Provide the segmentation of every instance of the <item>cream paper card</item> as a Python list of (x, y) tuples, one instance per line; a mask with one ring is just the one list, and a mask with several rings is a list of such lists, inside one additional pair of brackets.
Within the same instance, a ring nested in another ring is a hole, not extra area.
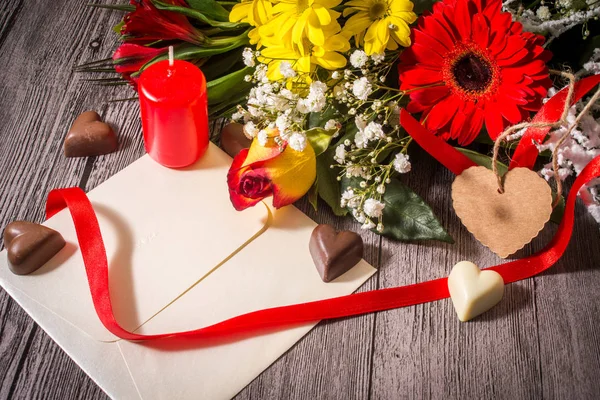
[[(182, 170), (174, 170), (163, 167), (146, 155), (89, 193), (89, 197), (97, 214), (108, 256), (110, 290), (116, 319), (125, 329), (134, 330), (225, 261), (236, 251), (262, 233), (267, 227), (269, 215), (267, 207), (262, 203), (243, 213), (237, 212), (230, 204), (226, 181), (230, 158), (212, 143), (204, 157), (192, 167)], [(25, 276), (12, 275), (4, 265), (0, 270), (0, 276), (12, 285), (98, 340), (113, 341), (118, 339), (104, 328), (95, 313), (72, 220), (66, 209), (43, 224), (60, 232), (68, 243), (60, 253), (35, 273)], [(1, 263), (7, 262), (5, 251)]]
[[(162, 333), (199, 328), (249, 311), (351, 294), (374, 273), (375, 269), (363, 261), (349, 272), (327, 284), (321, 281), (308, 251), (310, 235), (316, 224), (293, 206), (271, 212), (264, 203), (240, 213), (230, 206), (225, 180), (230, 158), (213, 145), (199, 164), (185, 171), (165, 170), (145, 156), (93, 191), (89, 195), (98, 214), (109, 256), (112, 299), (118, 320), (127, 328), (142, 333)], [(113, 398), (133, 399), (132, 387), (142, 399), (178, 398), (182, 399), (229, 398), (243, 388), (311, 329), (317, 322), (256, 336), (250, 336), (238, 341), (199, 343), (190, 340), (184, 346), (172, 341), (151, 341), (140, 344), (116, 339), (100, 323), (92, 305), (89, 289), (70, 216), (62, 211), (46, 224), (60, 231), (68, 242), (67, 247), (45, 266), (30, 276), (14, 276), (6, 266), (6, 252), (0, 253), (0, 282), (68, 354)], [(126, 272), (118, 271), (119, 264)]]
[[(322, 282), (308, 252), (308, 242), (315, 223), (293, 206), (274, 211), (273, 223), (266, 232), (165, 310), (140, 328), (139, 332), (146, 334), (187, 330), (209, 325), (240, 314), (260, 309), (318, 300), (351, 293), (376, 271), (363, 260), (351, 270), (330, 283)], [(122, 341), (118, 343), (143, 399), (227, 399), (235, 395), (314, 327), (316, 322), (261, 335), (246, 337), (239, 341), (219, 341), (203, 342), (191, 340), (173, 340), (138, 343)]]

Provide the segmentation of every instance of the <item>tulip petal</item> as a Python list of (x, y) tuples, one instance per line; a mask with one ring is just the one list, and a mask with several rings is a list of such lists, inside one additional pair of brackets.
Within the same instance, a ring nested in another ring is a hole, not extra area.
[(273, 189), (273, 207), (279, 208), (293, 203), (305, 195), (313, 184), (316, 178), (316, 156), (311, 146), (307, 146), (304, 151), (300, 152), (287, 147), (279, 157), (272, 158), (264, 163), (263, 167), (267, 172), (271, 181)]

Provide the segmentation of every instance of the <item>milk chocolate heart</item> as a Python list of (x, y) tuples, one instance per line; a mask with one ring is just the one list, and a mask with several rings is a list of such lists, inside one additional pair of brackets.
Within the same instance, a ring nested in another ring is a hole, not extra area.
[(74, 122), (65, 139), (64, 146), (64, 152), (66, 157), (83, 157), (103, 155), (116, 151), (118, 147), (118, 141), (116, 135), (111, 126), (101, 120), (100, 116), (94, 111), (88, 111), (81, 114)]
[(328, 282), (332, 281), (346, 272), (356, 265), (362, 259), (363, 253), (363, 243), (362, 239), (358, 234), (348, 231), (337, 232), (331, 225), (318, 225), (314, 230), (311, 236), (309, 247), (310, 252), (316, 267), (323, 281)]
[(492, 171), (482, 166), (470, 167), (457, 177), (452, 185), (452, 193), (453, 205), (456, 213), (464, 225), (480, 242), (503, 259), (522, 248), (534, 238), (544, 226), (549, 219), (552, 212), (552, 196), (550, 186), (538, 174), (526, 168), (514, 168), (504, 176), (504, 193), (499, 192), (496, 177)]
[(238, 123), (230, 123), (225, 125), (221, 131), (221, 145), (224, 151), (232, 157), (235, 157), (242, 149), (249, 148), (252, 142), (244, 133), (243, 129), (243, 125)]
[(4, 231), (4, 242), (7, 249), (8, 263), (10, 270), (17, 275), (25, 275), (33, 272), (40, 268), (53, 257), (65, 246), (65, 242), (62, 236), (56, 231), (44, 226), (29, 222), (21, 221), (16, 221), (9, 224)]

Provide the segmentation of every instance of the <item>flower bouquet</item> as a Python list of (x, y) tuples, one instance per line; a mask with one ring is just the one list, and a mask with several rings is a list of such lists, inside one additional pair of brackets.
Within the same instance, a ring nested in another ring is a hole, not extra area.
[[(415, 6), (410, 0), (256, 0), (237, 2), (206, 0), (132, 0), (128, 6), (107, 6), (129, 12), (117, 28), (124, 42), (109, 61), (123, 78), (134, 86), (141, 71), (156, 61), (165, 59), (169, 44), (175, 46), (175, 57), (193, 62), (201, 67), (208, 79), (209, 110), (213, 116), (230, 118), (243, 124), (243, 132), (253, 143), (235, 157), (228, 178), (231, 201), (236, 209), (243, 210), (272, 195), (275, 208), (288, 205), (305, 195), (316, 209), (319, 197), (338, 215), (351, 214), (364, 228), (401, 240), (431, 239), (452, 242), (450, 237), (425, 201), (402, 181), (402, 174), (418, 172), (418, 165), (412, 165), (410, 151), (413, 140), (399, 122), (401, 107), (417, 117), (428, 131), (449, 142), (477, 164), (492, 166), (491, 145), (511, 126), (530, 120), (555, 92), (554, 85), (564, 86), (566, 82), (551, 79), (550, 67), (576, 70), (577, 77), (600, 72), (597, 26), (600, 3), (593, 0), (577, 2), (560, 0), (555, 3), (490, 0), (447, 0)], [(597, 105), (592, 104), (566, 138), (556, 145), (568, 127), (556, 127), (538, 147), (541, 153), (556, 152), (556, 167), (544, 166), (540, 171), (547, 179), (578, 174), (600, 151), (600, 120)], [(592, 214), (600, 221), (600, 197), (593, 183), (581, 195)], [(564, 120), (573, 122), (586, 103), (575, 103)], [(86, 70), (104, 70), (99, 62), (85, 65)], [(572, 57), (573, 39), (580, 50), (576, 61)], [(511, 134), (511, 140), (518, 140), (524, 129)], [(560, 207), (555, 208), (555, 220), (560, 220)]]

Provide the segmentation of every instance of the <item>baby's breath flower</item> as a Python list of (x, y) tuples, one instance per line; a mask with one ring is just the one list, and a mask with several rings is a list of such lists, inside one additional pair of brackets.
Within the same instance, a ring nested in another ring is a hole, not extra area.
[(347, 153), (344, 145), (342, 144), (340, 144), (340, 145), (336, 147), (336, 149), (334, 158), (338, 163), (343, 164), (345, 161), (346, 153)]
[(567, 9), (571, 7), (572, 5), (572, 0), (558, 0), (557, 3), (560, 7)]
[(327, 130), (331, 130), (338, 129), (338, 125), (339, 123), (334, 119), (329, 119), (324, 126), (324, 129)]
[(292, 78), (296, 76), (296, 72), (292, 67), (290, 63), (286, 61), (284, 61), (280, 63), (279, 68), (282, 75), (286, 78)]
[(372, 92), (372, 87), (369, 81), (365, 76), (354, 81), (352, 87), (352, 91), (355, 97), (361, 100), (366, 101), (368, 97)]
[(368, 122), (364, 116), (363, 115), (359, 115), (355, 117), (354, 121), (357, 128), (362, 131), (363, 130), (364, 130), (367, 125), (367, 121)]
[(305, 150), (304, 149), (306, 148), (307, 144), (307, 139), (305, 134), (296, 132), (291, 135), (288, 142), (289, 146), (293, 149), (300, 152)]
[(409, 160), (409, 156), (404, 154), (405, 153), (397, 153), (393, 162), (393, 166), (396, 171), (400, 173), (406, 173), (410, 171), (411, 169), (411, 164)]
[(361, 229), (368, 230), (374, 229), (376, 226), (376, 224), (372, 221), (369, 219), (367, 219), (365, 223), (361, 226)]
[(370, 199), (365, 200), (363, 207), (364, 213), (368, 216), (374, 218), (378, 218), (382, 216), (383, 209), (385, 208), (385, 204), (373, 198), (368, 198)]
[(383, 131), (382, 126), (378, 123), (374, 122), (370, 122), (365, 128), (364, 131), (364, 135), (367, 140), (373, 140), (385, 138), (385, 135)]
[(549, 20), (552, 16), (552, 15), (548, 7), (546, 6), (540, 6), (536, 12), (537, 17), (541, 19), (543, 21)]
[(254, 67), (256, 64), (254, 56), (254, 53), (251, 48), (245, 47), (242, 54), (244, 64), (249, 67)]
[(385, 53), (374, 53), (376, 54), (372, 54), (371, 57), (375, 65), (377, 65), (384, 61), (385, 57)]
[(353, 212), (353, 215), (356, 220), (360, 223), (364, 223), (366, 220), (365, 214), (355, 209)]
[(255, 126), (254, 122), (252, 121), (248, 121), (244, 126), (244, 133), (251, 138), (255, 137), (258, 130)]
[(266, 145), (268, 141), (268, 134), (266, 130), (260, 130), (258, 133), (257, 137), (258, 143), (262, 146), (266, 146)]
[(362, 68), (367, 63), (369, 58), (366, 53), (362, 50), (355, 50), (350, 56), (350, 62), (353, 67), (358, 68)]

